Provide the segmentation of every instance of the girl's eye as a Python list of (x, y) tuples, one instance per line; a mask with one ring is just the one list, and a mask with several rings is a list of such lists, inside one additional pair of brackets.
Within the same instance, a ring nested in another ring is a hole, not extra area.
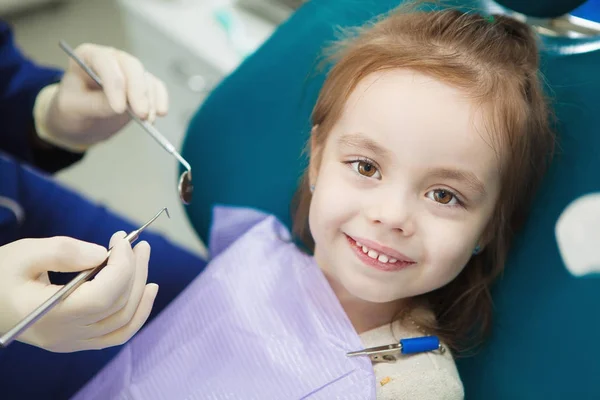
[(436, 189), (427, 193), (427, 197), (432, 200), (443, 205), (459, 205), (460, 203), (456, 195), (451, 192), (447, 190), (441, 189)]
[(351, 163), (351, 164), (354, 170), (361, 175), (365, 176), (366, 177), (372, 177), (376, 174), (380, 175), (378, 169), (372, 164), (368, 162), (364, 161), (355, 161)]

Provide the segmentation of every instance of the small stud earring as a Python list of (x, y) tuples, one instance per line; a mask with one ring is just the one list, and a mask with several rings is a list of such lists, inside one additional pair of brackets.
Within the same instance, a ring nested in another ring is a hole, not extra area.
[(480, 246), (478, 244), (473, 251), (473, 255), (477, 255), (481, 250)]
[(313, 184), (311, 185), (310, 186), (310, 192), (313, 193), (315, 189), (315, 185)]

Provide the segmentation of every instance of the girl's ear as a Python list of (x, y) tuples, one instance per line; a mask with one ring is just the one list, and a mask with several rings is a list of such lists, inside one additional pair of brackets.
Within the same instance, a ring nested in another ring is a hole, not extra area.
[(479, 254), (491, 243), (494, 238), (495, 234), (494, 227), (497, 223), (495, 212), (479, 240), (477, 243), (477, 247), (479, 248)]
[(316, 183), (318, 173), (321, 160), (322, 152), (322, 145), (319, 145), (317, 139), (318, 129), (318, 125), (316, 125), (311, 128), (310, 146), (309, 176), (309, 186), (315, 185)]

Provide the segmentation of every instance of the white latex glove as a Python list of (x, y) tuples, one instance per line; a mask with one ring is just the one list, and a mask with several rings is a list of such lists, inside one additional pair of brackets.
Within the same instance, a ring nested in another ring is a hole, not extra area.
[[(71, 352), (90, 349), (99, 349), (122, 344), (130, 339), (142, 326), (150, 314), (158, 288), (156, 284), (146, 285), (150, 247), (147, 242), (141, 242), (132, 249), (123, 232), (117, 232), (111, 239), (112, 252), (107, 265), (94, 279), (83, 284), (26, 330), (16, 340), (55, 352)], [(106, 258), (107, 248), (65, 237), (54, 237), (42, 239), (24, 239), (0, 247), (0, 333), (4, 333), (55, 293), (61, 286), (49, 284), (48, 271), (74, 272), (96, 267)]]
[(92, 145), (108, 138), (131, 120), (125, 111), (128, 103), (139, 118), (153, 122), (157, 116), (165, 116), (168, 110), (168, 94), (164, 83), (145, 70), (138, 59), (125, 52), (113, 48), (90, 44), (84, 44), (77, 47), (74, 51), (100, 78), (103, 84), (104, 90), (99, 87), (76, 62), (69, 58), (69, 64), (60, 83), (47, 86), (38, 94), (34, 107), (34, 119), (38, 135), (46, 141), (71, 151), (82, 152)]

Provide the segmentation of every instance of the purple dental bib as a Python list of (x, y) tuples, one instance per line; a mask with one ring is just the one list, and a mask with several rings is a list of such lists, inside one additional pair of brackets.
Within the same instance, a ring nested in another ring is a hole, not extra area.
[(296, 248), (286, 228), (275, 218), (250, 209), (217, 207), (214, 212), (210, 243), (212, 260), (205, 271), (199, 276), (153, 321), (135, 336), (105, 368), (75, 396), (74, 400), (140, 399), (242, 399), (247, 400), (340, 399), (375, 400), (375, 378), (370, 361), (364, 357), (348, 358), (345, 353), (363, 348), (359, 338), (314, 259)]

